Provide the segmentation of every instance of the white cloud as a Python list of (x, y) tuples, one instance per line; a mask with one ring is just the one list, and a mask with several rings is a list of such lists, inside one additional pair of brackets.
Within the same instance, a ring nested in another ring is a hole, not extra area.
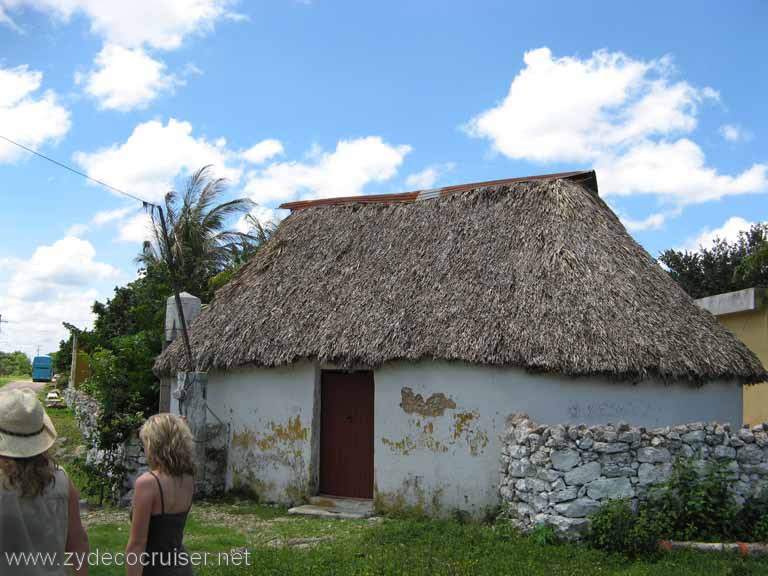
[(739, 233), (748, 231), (755, 223), (740, 217), (731, 217), (721, 226), (714, 229), (705, 228), (695, 237), (689, 239), (683, 248), (684, 250), (695, 251), (702, 247), (709, 248), (716, 239), (720, 239), (732, 243), (738, 239)]
[[(12, 68), (0, 68), (0, 125), (3, 135), (29, 147), (37, 148), (50, 141), (56, 141), (65, 135), (70, 127), (70, 116), (68, 110), (59, 104), (56, 94), (52, 91), (48, 90), (38, 94), (44, 75), (23, 65)], [(16, 160), (22, 152), (17, 148), (5, 142), (0, 142), (0, 162)]]
[[(91, 153), (79, 152), (74, 157), (87, 174), (149, 201), (161, 201), (167, 191), (173, 188), (178, 179), (205, 165), (212, 164), (214, 175), (227, 178), (236, 186), (240, 180), (245, 166), (283, 153), (282, 143), (274, 139), (265, 139), (245, 151), (229, 149), (224, 138), (209, 140), (203, 137), (194, 137), (190, 123), (172, 119), (165, 124), (159, 121), (151, 121), (137, 125), (126, 141)], [(326, 152), (314, 145), (303, 161), (272, 162), (246, 173), (244, 193), (259, 204), (253, 213), (261, 222), (281, 220), (283, 213), (273, 207), (278, 203), (300, 197), (307, 198), (362, 194), (368, 184), (388, 180), (394, 176), (411, 148), (406, 145), (390, 145), (376, 135), (363, 138), (339, 141), (334, 151)], [(144, 213), (135, 214), (136, 207), (130, 206), (97, 213), (86, 226), (78, 225), (74, 230), (80, 233), (90, 228), (115, 222), (117, 226), (117, 241), (139, 242), (148, 237), (147, 221), (149, 217)], [(451, 162), (432, 167), (438, 173), (453, 169)], [(242, 228), (245, 224), (240, 222), (236, 225)]]
[(748, 141), (752, 139), (752, 133), (736, 125), (730, 124), (726, 124), (720, 127), (720, 133), (724, 139), (731, 142)]
[(680, 215), (681, 211), (680, 209), (675, 209), (671, 210), (654, 213), (642, 219), (637, 220), (619, 215), (622, 222), (627, 229), (631, 231), (636, 231), (657, 230), (663, 227), (667, 220)]
[(144, 232), (145, 228), (145, 220), (152, 219), (147, 212), (135, 203), (125, 207), (97, 212), (87, 224), (79, 223), (71, 225), (66, 232), (66, 236), (81, 236), (95, 228), (100, 228), (111, 223), (116, 223), (118, 227), (118, 234), (116, 238), (118, 241), (133, 242), (142, 242), (147, 236)]
[(65, 236), (79, 237), (86, 233), (89, 229), (89, 226), (87, 224), (77, 223), (70, 226), (66, 231)]
[[(508, 93), (502, 102), (472, 119), (465, 129), (473, 136), (489, 139), (495, 150), (510, 158), (541, 163), (574, 162), (592, 164), (598, 171), (602, 195), (651, 194), (677, 206), (716, 199), (728, 195), (768, 191), (768, 164), (756, 164), (735, 175), (722, 174), (708, 164), (701, 147), (687, 136), (697, 127), (699, 107), (705, 101), (720, 98), (713, 88), (697, 88), (686, 82), (673, 79), (674, 70), (668, 58), (644, 61), (631, 58), (619, 52), (599, 51), (584, 59), (574, 57), (554, 58), (548, 48), (541, 48), (524, 54), (525, 66), (513, 80)], [(651, 226), (658, 218), (645, 223)]]
[(229, 7), (234, 3), (230, 0), (135, 0), (128, 2), (121, 0), (0, 0), (0, 8), (13, 9), (28, 7), (56, 16), (66, 21), (76, 14), (82, 14), (89, 19), (92, 32), (103, 38), (106, 42), (134, 48), (146, 45), (159, 49), (168, 50), (178, 48), (186, 36), (195, 33), (205, 33), (212, 29), (216, 21), (231, 14)]
[(175, 179), (210, 164), (216, 176), (227, 178), (235, 184), (241, 176), (241, 169), (234, 163), (237, 155), (226, 148), (226, 143), (222, 138), (214, 142), (192, 135), (192, 124), (171, 118), (166, 124), (154, 120), (139, 124), (125, 142), (91, 153), (78, 152), (74, 158), (91, 177), (108, 182), (112, 185), (149, 201), (160, 201), (169, 190), (173, 188)]
[(237, 0), (136, 0), (128, 2), (123, 0), (0, 0), (0, 22), (20, 31), (6, 11), (30, 7), (67, 22), (75, 15), (85, 16), (90, 22), (91, 31), (104, 40), (104, 46), (95, 59), (95, 69), (80, 78), (88, 95), (97, 99), (101, 109), (129, 110), (144, 107), (161, 93), (169, 91), (183, 82), (165, 71), (165, 64), (148, 54), (148, 50), (177, 50), (189, 35), (210, 32), (219, 19), (242, 20), (241, 15), (228, 10)]
[(74, 237), (66, 237), (48, 245), (39, 246), (28, 260), (19, 259), (0, 261), (0, 307), (5, 318), (14, 322), (3, 325), (2, 349), (21, 349), (31, 354), (35, 352), (36, 345), (40, 345), (43, 353), (56, 349), (58, 340), (67, 336), (60, 322), (67, 321), (84, 328), (92, 322), (91, 305), (99, 295), (95, 285), (119, 277), (119, 271), (110, 265), (97, 261), (95, 248), (88, 242)]
[(406, 178), (405, 182), (408, 187), (422, 190), (432, 188), (444, 173), (452, 171), (455, 167), (455, 163), (443, 163), (445, 164), (433, 165), (428, 167), (418, 172), (411, 174)]
[(165, 72), (165, 64), (152, 58), (141, 48), (129, 49), (113, 44), (107, 44), (95, 58), (96, 69), (83, 76), (76, 76), (77, 83), (82, 83), (86, 92), (98, 101), (100, 108), (124, 111), (144, 108), (162, 93), (170, 91), (182, 81)]
[(250, 213), (263, 225), (264, 225), (270, 222), (277, 223), (284, 217), (284, 210), (280, 210), (261, 206), (256, 206)]
[(413, 188), (426, 189), (433, 187), (438, 177), (438, 171), (433, 167), (429, 167), (421, 171), (411, 174), (406, 179), (406, 186)]
[(253, 164), (260, 164), (276, 156), (284, 153), (284, 148), (281, 142), (275, 139), (265, 139), (246, 150), (241, 155), (243, 159)]
[(598, 51), (586, 60), (569, 57), (553, 59), (549, 48), (541, 48), (524, 53), (525, 67), (513, 80), (506, 98), (497, 106), (480, 114), (469, 123), (468, 129), (472, 135), (489, 138), (498, 151), (512, 158), (545, 162), (560, 161), (590, 161), (601, 156), (605, 150), (633, 139), (678, 131), (690, 132), (696, 125), (695, 115), (697, 104), (712, 92), (696, 89), (684, 82), (670, 83), (670, 64), (668, 60), (642, 61), (634, 60), (619, 52)]
[(92, 223), (97, 226), (101, 226), (114, 221), (121, 220), (132, 212), (135, 212), (136, 208), (135, 206), (127, 206), (127, 207), (97, 212), (95, 216), (92, 219)]
[[(252, 210), (250, 214), (257, 219), (260, 224), (264, 226), (271, 222), (275, 224), (279, 223), (285, 216), (288, 211), (261, 206), (257, 206)], [(235, 225), (235, 229), (240, 232), (245, 233), (250, 232), (250, 225), (245, 217), (240, 217)]]
[(316, 149), (307, 162), (284, 162), (272, 163), (264, 169), (249, 174), (245, 190), (259, 204), (277, 203), (298, 198), (313, 198), (361, 194), (368, 183), (388, 180), (396, 174), (406, 155), (412, 150), (408, 145), (390, 145), (376, 135), (357, 139), (339, 141), (334, 152), (321, 152)]
[(626, 195), (650, 193), (659, 195), (680, 205), (716, 200), (725, 196), (763, 192), (768, 189), (768, 164), (756, 164), (735, 176), (719, 174), (715, 168), (707, 166), (703, 151), (691, 140), (683, 138), (672, 142), (663, 141), (657, 142), (645, 141), (636, 145), (620, 156), (601, 158), (596, 164), (603, 195)]
[(15, 298), (32, 299), (36, 296), (47, 297), (58, 289), (85, 286), (94, 279), (105, 279), (117, 276), (119, 272), (110, 265), (94, 261), (95, 249), (88, 241), (68, 236), (49, 245), (40, 246), (35, 251), (30, 260), (19, 265), (9, 283), (8, 295)]
[(150, 214), (146, 212), (142, 212), (120, 223), (119, 227), (118, 240), (122, 242), (135, 243), (140, 243), (153, 238), (152, 220)]

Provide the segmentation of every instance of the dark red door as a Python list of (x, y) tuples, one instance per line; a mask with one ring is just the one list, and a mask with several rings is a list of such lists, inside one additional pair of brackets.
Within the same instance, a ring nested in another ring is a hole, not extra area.
[(374, 402), (374, 388), (373, 373), (369, 371), (349, 372), (323, 371), (321, 378), (321, 424), (320, 447), (320, 493), (328, 495), (359, 498), (373, 498)]

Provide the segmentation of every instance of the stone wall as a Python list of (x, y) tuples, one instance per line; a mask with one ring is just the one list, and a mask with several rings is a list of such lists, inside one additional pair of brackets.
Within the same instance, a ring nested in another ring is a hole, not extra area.
[(735, 496), (740, 502), (763, 487), (768, 481), (768, 424), (733, 429), (727, 424), (697, 422), (677, 426), (654, 428), (633, 427), (626, 424), (593, 426), (577, 425), (542, 426), (532, 422), (526, 415), (517, 415), (510, 419), (502, 452), (500, 492), (505, 512), (514, 523), (525, 531), (539, 525), (550, 525), (562, 534), (577, 535), (588, 523), (587, 517), (597, 511), (604, 501), (617, 498), (628, 498), (634, 501), (646, 498), (651, 487), (665, 481), (671, 473), (674, 460), (679, 456), (691, 460), (702, 470), (711, 461), (723, 462), (729, 471)]
[(68, 387), (64, 392), (64, 398), (68, 406), (73, 410), (77, 425), (85, 440), (88, 447), (86, 454), (86, 464), (90, 466), (98, 466), (107, 458), (114, 458), (121, 463), (124, 473), (118, 485), (118, 492), (112, 496), (120, 503), (124, 505), (129, 504), (135, 479), (146, 470), (146, 460), (141, 443), (136, 435), (118, 448), (114, 454), (109, 454), (96, 447), (96, 439), (99, 413), (101, 409), (98, 401), (83, 392), (72, 387)]
[[(96, 432), (100, 410), (100, 405), (95, 399), (80, 391), (70, 387), (63, 392), (66, 403), (73, 410), (77, 424), (87, 443), (86, 464), (95, 466), (103, 462), (106, 457), (114, 457), (122, 466), (124, 473), (120, 481), (118, 493), (112, 496), (122, 505), (129, 505), (132, 497), (134, 480), (147, 469), (146, 459), (143, 448), (137, 434), (120, 446), (115, 454), (109, 455), (96, 447)], [(214, 495), (223, 492), (227, 465), (226, 448), (228, 441), (228, 428), (220, 424), (208, 424), (207, 431), (203, 480), (196, 485), (200, 496)]]

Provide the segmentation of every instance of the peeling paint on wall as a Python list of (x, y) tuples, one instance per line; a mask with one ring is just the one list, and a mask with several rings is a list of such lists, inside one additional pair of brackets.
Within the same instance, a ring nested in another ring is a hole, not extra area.
[[(309, 436), (309, 430), (302, 425), (300, 414), (289, 418), (286, 423), (268, 421), (264, 427), (268, 432), (262, 433), (246, 428), (233, 435), (231, 444), (235, 457), (233, 465), (233, 488), (263, 501), (284, 501), (286, 495), (291, 502), (300, 502), (309, 495), (309, 471), (304, 458), (304, 449)], [(288, 468), (292, 481), (280, 488), (273, 482), (267, 482), (262, 479), (274, 477), (272, 472)]]
[[(452, 416), (450, 422), (451, 430), (435, 433), (435, 423), (445, 422), (445, 418), (424, 422), (420, 419), (411, 418), (408, 423), (408, 428), (412, 432), (397, 440), (386, 436), (381, 438), (381, 443), (396, 454), (405, 456), (417, 451), (426, 451), (434, 453), (447, 453), (451, 448), (465, 443), (471, 456), (477, 456), (483, 453), (489, 442), (487, 432), (480, 426), (481, 418), (478, 410), (455, 412)], [(440, 396), (449, 402), (453, 409), (457, 408), (455, 402), (440, 394), (434, 394), (425, 402), (421, 395), (414, 395), (409, 388), (402, 388), (403, 397), (416, 398), (413, 402), (423, 408), (429, 401), (433, 403), (430, 417), (434, 417), (434, 398)]]
[(439, 515), (442, 509), (442, 499), (444, 492), (443, 486), (439, 485), (429, 489), (424, 488), (423, 477), (415, 475), (408, 475), (403, 481), (398, 489), (393, 491), (379, 491), (376, 484), (374, 484), (374, 508), (377, 512), (390, 513), (400, 513), (407, 512), (419, 515), (424, 514)]
[(401, 401), (400, 405), (404, 412), (411, 414), (417, 414), (427, 417), (435, 417), (442, 416), (447, 409), (455, 409), (457, 404), (443, 393), (434, 393), (425, 400), (421, 394), (414, 394), (412, 388), (404, 386), (401, 390)]
[(247, 449), (254, 445), (256, 441), (256, 435), (249, 429), (245, 428), (242, 432), (233, 434), (231, 444), (233, 448), (238, 449)]
[(426, 450), (432, 452), (447, 452), (449, 447), (432, 436), (432, 428), (429, 426), (429, 432), (423, 430), (414, 437), (407, 435), (401, 439), (396, 441), (382, 436), (381, 442), (386, 446), (394, 453), (402, 455), (408, 455), (414, 451), (419, 450)]
[(308, 437), (308, 429), (302, 426), (300, 415), (296, 415), (288, 420), (287, 424), (283, 425), (270, 421), (267, 425), (271, 432), (260, 437), (256, 440), (256, 444), (262, 451), (266, 452), (270, 451), (283, 444), (306, 441)]
[(478, 421), (480, 417), (479, 411), (456, 412), (453, 416), (453, 437), (454, 443), (462, 439), (466, 442), (471, 455), (476, 456), (482, 453), (488, 444), (488, 436), (486, 432), (478, 426)]

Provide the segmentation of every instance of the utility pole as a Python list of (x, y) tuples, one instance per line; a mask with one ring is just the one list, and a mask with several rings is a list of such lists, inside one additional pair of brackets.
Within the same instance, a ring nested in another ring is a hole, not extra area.
[(171, 250), (167, 227), (162, 207), (159, 205), (154, 205), (158, 212), (165, 246), (166, 260), (167, 264), (177, 310), (181, 326), (183, 339), (187, 362), (188, 370), (192, 371), (197, 370), (194, 362), (184, 314), (179, 291), (174, 260)]
[(70, 323), (64, 322), (63, 324), (70, 332), (72, 336), (72, 357), (70, 369), (70, 375), (68, 385), (70, 387), (76, 387), (77, 383), (76, 378), (77, 380), (78, 344), (78, 335), (82, 331)]

